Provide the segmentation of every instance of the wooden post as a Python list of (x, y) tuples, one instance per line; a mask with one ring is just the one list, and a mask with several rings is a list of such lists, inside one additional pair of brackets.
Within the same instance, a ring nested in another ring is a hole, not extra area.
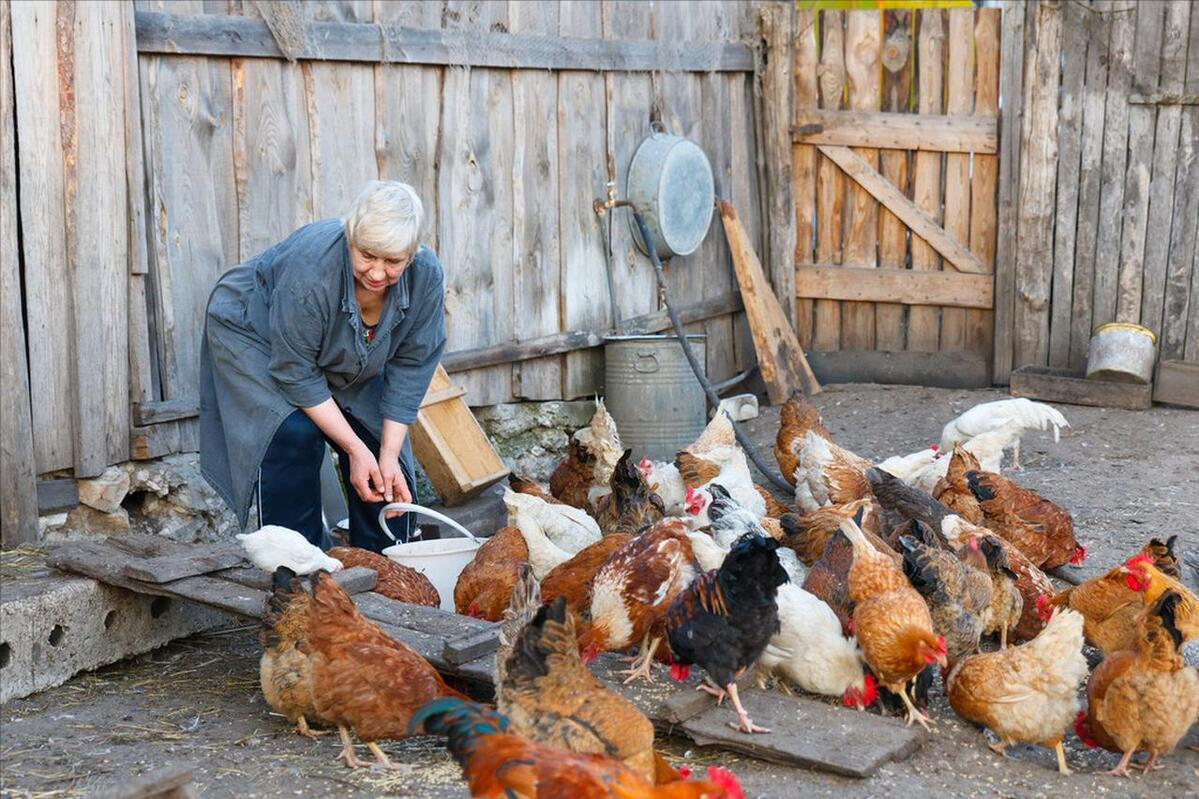
[[(882, 107), (883, 112), (900, 113), (909, 111), (913, 56), (912, 31), (914, 12), (906, 10), (889, 10), (884, 13), (884, 37), (882, 47), (883, 82)], [(907, 247), (907, 228), (899, 218), (884, 205), (880, 210), (879, 267), (905, 270)], [(904, 307), (897, 303), (878, 303), (876, 307), (876, 348), (881, 351), (900, 351), (904, 349)], [(906, 195), (909, 190), (909, 154), (901, 150), (885, 150), (880, 153), (880, 174)]]
[(1015, 289), (1017, 212), (1017, 197), (1020, 175), (1020, 121), (1023, 105), (1023, 78), (1025, 3), (1015, 2), (1004, 6), (1002, 23), (1000, 93), (1004, 103), (1001, 119), (999, 166), (999, 194), (995, 305), (995, 338), (993, 380), (999, 384), (1007, 384), (1012, 368), (1013, 344), (1013, 320)]
[[(971, 8), (949, 10), (946, 113), (950, 115), (968, 115), (972, 113), (974, 102), (974, 58), (975, 54), (974, 27), (975, 10)], [(945, 158), (944, 226), (947, 233), (962, 242), (969, 242), (971, 200), (971, 169), (970, 154), (948, 153)], [(940, 350), (960, 350), (966, 348), (966, 313), (964, 309), (944, 308), (941, 313)]]
[[(997, 187), (999, 164), (998, 155), (974, 154), (973, 177), (971, 183), (970, 248), (993, 276), (995, 270), (997, 206)], [(975, 48), (975, 116), (995, 118), (999, 108), (1000, 30), (1001, 10), (997, 8), (979, 9), (974, 32)], [(966, 313), (966, 348), (985, 357), (990, 371), (994, 346), (994, 311), (970, 309)]]
[[(842, 240), (841, 236), (845, 178), (838, 166), (826, 157), (820, 156), (817, 177), (817, 220), (816, 263), (842, 264)], [(845, 83), (844, 38), (844, 11), (826, 10), (820, 13), (820, 22), (823, 41), (819, 67), (820, 105), (822, 109), (841, 109)], [(818, 351), (834, 351), (841, 349), (840, 334), (841, 322), (840, 305), (837, 301), (817, 300), (815, 310), (815, 322), (811, 348)]]
[[(943, 114), (943, 58), (945, 34), (945, 11), (938, 9), (924, 9), (921, 13), (918, 37), (919, 91), (919, 113), (924, 114)], [(917, 152), (914, 157), (913, 202), (938, 224), (941, 219), (941, 153)], [(908, 349), (920, 351), (936, 351), (939, 346), (939, 309), (931, 307), (912, 307), (909, 312)], [(936, 271), (939, 267), (940, 259), (934, 249), (924, 241), (913, 238), (911, 244), (912, 270)]]
[(789, 324), (795, 321), (795, 270), (796, 226), (792, 188), (792, 149), (790, 133), (792, 115), (792, 84), (791, 77), (794, 13), (792, 3), (766, 3), (757, 10), (761, 33), (766, 45), (766, 64), (762, 77), (764, 138), (767, 169), (768, 246), (768, 271), (771, 283)]
[[(813, 145), (795, 143), (792, 148), (792, 195), (795, 206), (796, 251), (795, 258), (797, 266), (814, 264), (814, 222), (816, 211), (816, 177), (818, 154)], [(816, 108), (818, 104), (817, 66), (818, 56), (816, 32), (817, 12), (802, 10), (796, 12), (794, 80), (794, 119), (803, 110)], [(793, 321), (801, 347), (811, 347), (814, 321), (814, 301), (796, 298)]]

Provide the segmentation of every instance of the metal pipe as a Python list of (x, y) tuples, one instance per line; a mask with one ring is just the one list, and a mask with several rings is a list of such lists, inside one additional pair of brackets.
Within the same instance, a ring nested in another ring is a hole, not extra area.
[[(674, 330), (680, 342), (684, 354), (692, 370), (703, 389), (709, 405), (717, 409), (721, 400), (707, 378), (688, 342), (683, 325), (676, 311), (669, 301), (663, 269), (649, 228), (641, 214), (630, 201), (616, 201), (611, 199), (602, 204), (606, 207), (630, 206), (655, 272), (658, 286)], [(738, 442), (759, 471), (781, 489), (792, 493), (795, 489), (775, 471), (764, 463), (752, 441), (736, 421), (729, 417)], [(601, 202), (597, 200), (597, 213)]]

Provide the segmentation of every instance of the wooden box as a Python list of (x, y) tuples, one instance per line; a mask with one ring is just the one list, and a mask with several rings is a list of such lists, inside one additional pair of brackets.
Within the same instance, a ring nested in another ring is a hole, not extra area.
[(464, 400), (465, 390), (453, 384), (444, 368), (438, 365), (410, 434), (415, 458), (419, 461), (445, 505), (452, 506), (462, 502), (507, 476), (509, 471), (496, 452)]
[(1154, 401), (1192, 408), (1199, 408), (1199, 363), (1163, 360), (1158, 363), (1153, 395)]
[(1152, 403), (1152, 385), (1110, 382), (1083, 378), (1081, 373), (1068, 369), (1052, 367), (1025, 366), (1012, 371), (1010, 379), (1010, 392), (1014, 396), (1059, 403), (1141, 410), (1149, 408)]

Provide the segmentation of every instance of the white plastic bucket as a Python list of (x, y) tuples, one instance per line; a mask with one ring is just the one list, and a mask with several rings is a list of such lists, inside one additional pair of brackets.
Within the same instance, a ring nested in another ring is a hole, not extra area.
[(431, 517), (449, 525), (464, 534), (465, 538), (448, 538), (397, 544), (382, 550), (382, 554), (394, 561), (422, 572), (437, 589), (443, 610), (455, 612), (454, 589), (459, 576), (467, 564), (471, 562), (483, 542), (455, 521), (434, 510), (410, 503), (390, 503), (379, 512), (378, 523), (387, 536), (394, 539), (386, 523), (386, 514), (393, 510), (401, 510)]
[(459, 576), (467, 564), (472, 561), (480, 544), (467, 538), (449, 538), (398, 544), (384, 549), (382, 553), (392, 560), (422, 572), (436, 588), (441, 598), (441, 609), (455, 612), (454, 589)]

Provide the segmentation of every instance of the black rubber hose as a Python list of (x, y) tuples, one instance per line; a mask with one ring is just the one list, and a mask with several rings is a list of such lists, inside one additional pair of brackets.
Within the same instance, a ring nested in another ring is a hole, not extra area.
[[(704, 390), (708, 403), (714, 408), (719, 407), (720, 399), (712, 387), (691, 348), (682, 323), (676, 311), (669, 301), (663, 268), (648, 226), (640, 212), (635, 207), (631, 209), (655, 271), (656, 279), (675, 333), (679, 340), (684, 354), (698, 381)], [(794, 487), (783, 479), (775, 470), (764, 463), (753, 442), (742, 430), (739, 424), (729, 416), (738, 442), (759, 471), (780, 488), (790, 493), (794, 493)]]

